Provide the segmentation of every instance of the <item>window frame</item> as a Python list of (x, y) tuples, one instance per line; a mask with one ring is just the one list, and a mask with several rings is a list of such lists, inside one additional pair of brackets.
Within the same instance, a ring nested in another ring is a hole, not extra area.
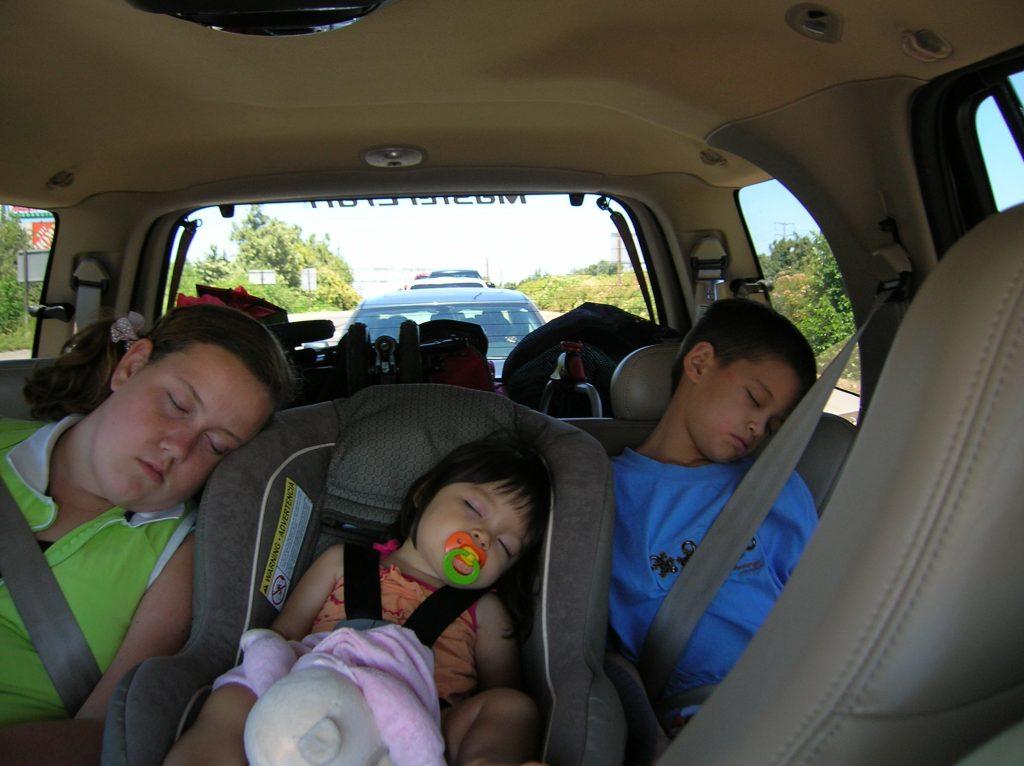
[[(26, 207), (47, 212), (53, 218), (54, 226), (52, 238), (40, 289), (39, 304), (46, 304), (50, 301), (48, 295), (51, 282), (51, 276), (59, 241), (61, 229), (61, 217), (58, 211), (45, 208), (36, 207), (32, 205), (22, 205), (16, 202), (3, 202), (4, 205)], [(27, 350), (31, 359), (39, 358), (39, 348), (41, 341), (43, 322), (39, 317), (35, 317), (30, 312), (29, 316), (34, 320), (31, 343)]]
[[(249, 199), (232, 202), (206, 202), (173, 213), (167, 237), (161, 249), (155, 310), (153, 314), (157, 319), (169, 310), (165, 305), (166, 293), (182, 230), (189, 218), (201, 210), (249, 205), (267, 205), (347, 200), (358, 200), (423, 197), (489, 196), (508, 193), (508, 191), (478, 190), (391, 193), (383, 192), (371, 194), (283, 198)], [(653, 233), (659, 237), (663, 249), (667, 251), (667, 238), (653, 212), (643, 202), (598, 190), (590, 189), (584, 191), (563, 191), (537, 190), (515, 192), (526, 196), (589, 195), (596, 197), (606, 197), (617, 204), (630, 223), (639, 255), (645, 270), (655, 315), (649, 320), (662, 326), (668, 326), (665, 316), (666, 310), (656, 269), (651, 265), (657, 260), (648, 244), (645, 222), (655, 227)], [(676, 277), (674, 267), (668, 277), (670, 282)], [(146, 238), (154, 233), (155, 225)], [(185, 253), (186, 260), (192, 248)], [(637, 286), (638, 295), (640, 290), (638, 281)]]
[(978, 108), (987, 97), (993, 96), (1017, 146), (1024, 157), (1024, 116), (1020, 111), (1020, 101), (1008, 78), (1024, 69), (1024, 45), (978, 64), (944, 75), (918, 91), (912, 105), (911, 129), (915, 158), (924, 204), (938, 259), (967, 231), (982, 220), (998, 211), (978, 137), (976, 121)]

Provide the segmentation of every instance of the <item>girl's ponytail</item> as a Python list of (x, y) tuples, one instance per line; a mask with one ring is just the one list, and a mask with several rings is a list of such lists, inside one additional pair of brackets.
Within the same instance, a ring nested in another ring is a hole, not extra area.
[(113, 319), (99, 321), (89, 325), (77, 333), (65, 343), (59, 356), (53, 364), (39, 367), (28, 377), (23, 392), (29, 404), (32, 417), (43, 420), (58, 420), (69, 414), (87, 414), (98, 407), (110, 394), (109, 380), (123, 353), (123, 344), (111, 341), (111, 327)]

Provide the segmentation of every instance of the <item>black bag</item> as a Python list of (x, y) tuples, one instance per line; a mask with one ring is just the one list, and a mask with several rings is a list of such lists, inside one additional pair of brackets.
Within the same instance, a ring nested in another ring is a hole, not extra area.
[[(506, 392), (512, 400), (539, 411), (544, 390), (563, 350), (560, 343), (546, 349), (520, 366), (511, 377), (505, 377)], [(597, 389), (605, 414), (610, 413), (610, 380), (618, 363), (598, 348), (584, 344), (580, 353), (587, 379)], [(593, 415), (587, 398), (579, 394), (565, 391), (560, 386), (555, 388), (547, 413), (558, 417), (587, 417)]]
[[(560, 345), (563, 340), (581, 341), (584, 345), (581, 355), (589, 381), (598, 389), (605, 415), (613, 416), (610, 397), (610, 379), (619, 361), (637, 348), (683, 338), (678, 331), (657, 324), (611, 305), (586, 302), (523, 337), (510, 353), (504, 364), (503, 377), (510, 399), (535, 409), (539, 408), (541, 396), (562, 349)], [(567, 396), (561, 402), (553, 401), (548, 414), (564, 417), (585, 416), (591, 414), (583, 397)]]

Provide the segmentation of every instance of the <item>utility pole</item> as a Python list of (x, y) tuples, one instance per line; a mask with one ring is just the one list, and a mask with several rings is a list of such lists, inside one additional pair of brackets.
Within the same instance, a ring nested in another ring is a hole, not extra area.
[(22, 250), (21, 253), (23, 265), (24, 289), (24, 303), (23, 324), (27, 327), (29, 323), (29, 316), (28, 312), (29, 306), (29, 275), (28, 250)]
[(773, 223), (776, 227), (776, 233), (778, 234), (779, 229), (781, 226), (781, 236), (777, 236), (777, 239), (783, 239), (787, 238), (787, 233), (790, 228), (793, 228), (793, 233), (795, 236), (795, 224), (792, 222), (787, 222), (777, 221)]
[(610, 234), (614, 239), (616, 254), (616, 267), (617, 285), (622, 286), (621, 274), (622, 270), (622, 239), (616, 231)]

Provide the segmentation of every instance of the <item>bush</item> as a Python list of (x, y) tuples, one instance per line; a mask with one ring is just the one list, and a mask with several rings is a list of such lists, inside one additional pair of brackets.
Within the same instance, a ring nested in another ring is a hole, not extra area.
[(14, 276), (0, 277), (0, 333), (11, 333), (23, 329), (26, 324), (25, 296), (23, 286), (19, 284)]
[(528, 296), (541, 310), (566, 312), (587, 301), (612, 305), (634, 314), (647, 318), (647, 311), (639, 287), (631, 273), (622, 274), (621, 285), (615, 275), (590, 275), (534, 276), (518, 284), (514, 287)]

